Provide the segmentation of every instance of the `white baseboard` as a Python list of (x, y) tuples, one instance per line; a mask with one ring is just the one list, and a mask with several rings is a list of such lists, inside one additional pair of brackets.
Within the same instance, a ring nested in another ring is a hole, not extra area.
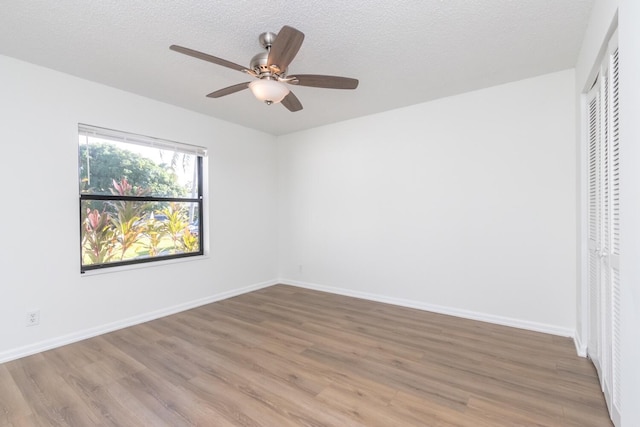
[(6, 362), (76, 342), (110, 332), (163, 317), (222, 300), (271, 286), (280, 283), (276, 280), (272, 280), (216, 294), (199, 299), (135, 316), (114, 322), (83, 330), (69, 334), (49, 339), (0, 353), (0, 363)]
[(576, 349), (578, 356), (583, 357), (587, 357), (587, 348), (585, 344), (583, 344), (579, 333), (578, 334), (577, 330), (573, 338)]
[(149, 321), (250, 292), (272, 286), (278, 283), (288, 285), (384, 303), (470, 319), (544, 333), (573, 338), (577, 353), (580, 357), (586, 357), (586, 348), (581, 342), (579, 335), (573, 330), (556, 326), (500, 316), (431, 304), (405, 299), (392, 297), (347, 289), (321, 285), (289, 279), (279, 279), (260, 283), (220, 293), (196, 300), (131, 317), (118, 321), (46, 340), (0, 353), (0, 363), (6, 362), (69, 344), (113, 331)]
[(279, 283), (289, 285), (336, 294), (385, 303), (432, 312), (491, 323), (506, 326), (550, 334), (565, 337), (576, 338), (575, 330), (556, 326), (534, 322), (461, 309), (437, 305), (405, 299), (392, 297), (347, 289), (321, 285), (283, 278), (279, 280)]

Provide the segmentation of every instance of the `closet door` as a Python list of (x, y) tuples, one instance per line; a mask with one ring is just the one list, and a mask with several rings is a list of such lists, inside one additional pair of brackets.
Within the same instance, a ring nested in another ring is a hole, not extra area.
[(607, 116), (608, 128), (608, 154), (607, 158), (608, 196), (608, 215), (607, 224), (608, 240), (603, 259), (603, 266), (606, 270), (605, 277), (607, 281), (604, 291), (607, 296), (607, 310), (605, 322), (607, 341), (607, 367), (606, 382), (604, 388), (611, 415), (615, 424), (619, 425), (621, 409), (621, 381), (620, 310), (621, 306), (620, 293), (620, 272), (619, 267), (620, 245), (620, 175), (619, 104), (619, 79), (618, 72), (619, 68), (617, 40), (614, 39), (610, 47), (608, 59), (608, 112)]
[(589, 93), (587, 98), (588, 116), (588, 236), (588, 291), (589, 303), (588, 310), (589, 314), (588, 335), (588, 354), (600, 374), (601, 353), (601, 318), (600, 255), (600, 234), (601, 230), (600, 211), (600, 138), (600, 90), (598, 80)]
[(620, 383), (621, 379), (620, 364), (620, 278), (619, 263), (620, 235), (619, 220), (620, 216), (619, 99), (618, 68), (618, 52), (615, 35), (605, 57), (597, 80), (587, 96), (588, 118), (588, 270), (589, 321), (588, 353), (597, 370), (611, 416), (615, 424), (619, 426), (620, 414)]
[(602, 70), (600, 81), (600, 144), (599, 148), (600, 184), (600, 213), (599, 217), (600, 229), (599, 264), (598, 268), (600, 272), (599, 282), (600, 314), (600, 368), (599, 372), (602, 387), (606, 394), (610, 390), (612, 371), (611, 363), (612, 345), (611, 333), (612, 325), (612, 306), (611, 283), (612, 279), (611, 262), (611, 239), (612, 231), (610, 193), (611, 174), (610, 151), (610, 107), (609, 68)]

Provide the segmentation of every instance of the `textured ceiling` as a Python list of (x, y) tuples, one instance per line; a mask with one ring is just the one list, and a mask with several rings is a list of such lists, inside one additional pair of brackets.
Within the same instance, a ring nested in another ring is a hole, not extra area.
[[(0, 54), (9, 56), (277, 135), (283, 134), (573, 67), (577, 57), (593, 0), (325, 0), (321, 1), (171, 0), (135, 1), (105, 0), (3, 0), (0, 16)], [(304, 32), (306, 37), (299, 53), (289, 68), (289, 74), (327, 74), (359, 78), (360, 86), (354, 91), (294, 87), (305, 109), (293, 114), (280, 105), (268, 106), (257, 101), (248, 90), (217, 99), (205, 98), (206, 93), (250, 79), (245, 74), (170, 51), (168, 45), (179, 44), (247, 66), (252, 56), (262, 50), (256, 38), (264, 31), (277, 32), (284, 25), (290, 25)]]

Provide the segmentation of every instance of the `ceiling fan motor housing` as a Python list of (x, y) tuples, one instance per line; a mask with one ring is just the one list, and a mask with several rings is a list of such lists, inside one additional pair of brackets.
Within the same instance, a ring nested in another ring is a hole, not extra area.
[(260, 75), (265, 74), (271, 74), (271, 69), (267, 66), (269, 52), (265, 51), (257, 54), (252, 58), (250, 64), (250, 68)]
[(257, 54), (251, 59), (250, 68), (257, 73), (259, 78), (268, 78), (275, 75), (275, 77), (285, 77), (287, 69), (281, 69), (277, 67), (269, 67), (267, 64), (270, 50), (273, 43), (276, 40), (277, 34), (272, 32), (266, 32), (259, 35), (259, 42), (266, 51)]

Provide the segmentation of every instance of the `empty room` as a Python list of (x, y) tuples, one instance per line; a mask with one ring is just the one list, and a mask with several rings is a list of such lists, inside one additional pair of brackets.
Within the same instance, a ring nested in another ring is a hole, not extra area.
[(0, 426), (640, 426), (640, 46), (640, 2), (633, 0), (426, 0), (330, 2), (163, 1), (151, 2), (7, 0), (0, 14), (0, 179), (3, 184), (0, 296)]

